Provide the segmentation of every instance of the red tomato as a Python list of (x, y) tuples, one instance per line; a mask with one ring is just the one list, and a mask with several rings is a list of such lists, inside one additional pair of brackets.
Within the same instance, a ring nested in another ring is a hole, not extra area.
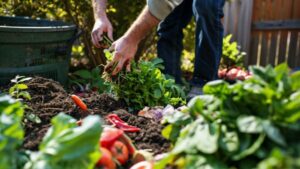
[(110, 149), (110, 148), (114, 143), (117, 140), (125, 133), (122, 130), (114, 128), (107, 127), (105, 128), (104, 129), (104, 130), (101, 135), (100, 142), (100, 146), (105, 148)]
[(136, 151), (136, 149), (132, 142), (130, 138), (124, 134), (121, 136), (120, 136), (118, 140), (125, 144), (128, 149), (129, 153), (129, 155), (134, 155)]
[(237, 72), (238, 74), (239, 69), (235, 68), (233, 68), (229, 70), (226, 75), (226, 78), (230, 80), (235, 80), (237, 76)]
[(115, 141), (110, 150), (114, 158), (118, 160), (121, 165), (124, 165), (127, 161), (129, 157), (128, 149), (125, 144), (120, 141)]
[(130, 169), (153, 169), (154, 167), (153, 168), (153, 163), (147, 161), (143, 161), (141, 162), (140, 162), (132, 166)]
[(102, 153), (101, 157), (97, 163), (96, 166), (99, 167), (103, 167), (105, 169), (116, 169), (116, 165), (112, 158), (112, 155), (110, 151), (105, 148), (100, 148), (101, 153)]

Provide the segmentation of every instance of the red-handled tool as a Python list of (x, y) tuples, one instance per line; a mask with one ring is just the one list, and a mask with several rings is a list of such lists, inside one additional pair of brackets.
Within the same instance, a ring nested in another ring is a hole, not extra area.
[(118, 128), (126, 132), (136, 132), (140, 131), (140, 128), (133, 126), (130, 125), (125, 122), (121, 119), (120, 119), (118, 115), (114, 114), (108, 114), (110, 115), (106, 116), (107, 120), (117, 128)]

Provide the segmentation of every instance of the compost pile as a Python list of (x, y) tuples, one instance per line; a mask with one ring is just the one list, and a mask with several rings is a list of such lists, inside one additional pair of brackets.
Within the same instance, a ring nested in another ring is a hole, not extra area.
[(35, 77), (26, 83), (28, 86), (28, 91), (33, 98), (29, 101), (24, 102), (32, 109), (27, 113), (36, 115), (42, 121), (39, 123), (28, 121), (24, 122), (25, 138), (23, 145), (24, 149), (37, 150), (39, 144), (50, 126), (50, 120), (60, 112), (64, 112), (72, 116), (78, 120), (85, 117), (90, 114), (99, 114), (104, 120), (106, 115), (113, 113), (119, 115), (120, 118), (129, 124), (141, 128), (141, 131), (136, 133), (127, 133), (139, 150), (140, 149), (146, 149), (156, 154), (168, 151), (169, 146), (169, 142), (161, 136), (161, 131), (163, 127), (159, 122), (143, 117), (141, 117), (128, 113), (123, 103), (114, 99), (113, 97), (107, 94), (89, 93), (84, 93), (80, 95), (83, 100), (87, 105), (89, 109), (89, 112), (84, 112), (74, 105), (69, 95), (60, 84), (52, 80), (40, 77)]

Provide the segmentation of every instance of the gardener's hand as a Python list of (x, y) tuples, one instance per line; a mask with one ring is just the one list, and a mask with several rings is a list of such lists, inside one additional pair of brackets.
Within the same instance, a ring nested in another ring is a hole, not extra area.
[(136, 53), (138, 46), (138, 42), (129, 37), (125, 36), (123, 36), (112, 44), (111, 49), (112, 50), (114, 51), (114, 57), (112, 61), (105, 67), (105, 71), (110, 72), (112, 72), (112, 76), (114, 76), (118, 73), (124, 68), (125, 66), (127, 71), (130, 71), (130, 65), (131, 61), (134, 57)]
[(113, 40), (113, 28), (111, 23), (107, 17), (106, 16), (98, 19), (96, 19), (91, 35), (92, 37), (92, 41), (94, 45), (98, 48), (102, 47), (101, 46), (99, 42), (102, 41), (103, 38), (102, 37), (104, 33), (107, 33), (108, 37), (112, 40)]

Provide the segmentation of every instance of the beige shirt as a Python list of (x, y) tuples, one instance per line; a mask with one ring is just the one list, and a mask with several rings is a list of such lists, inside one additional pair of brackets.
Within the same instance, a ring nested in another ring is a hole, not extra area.
[(162, 20), (166, 18), (171, 12), (172, 11), (173, 11), (175, 7), (179, 5), (183, 0), (147, 0), (147, 4), (151, 14), (153, 15), (160, 20)]

